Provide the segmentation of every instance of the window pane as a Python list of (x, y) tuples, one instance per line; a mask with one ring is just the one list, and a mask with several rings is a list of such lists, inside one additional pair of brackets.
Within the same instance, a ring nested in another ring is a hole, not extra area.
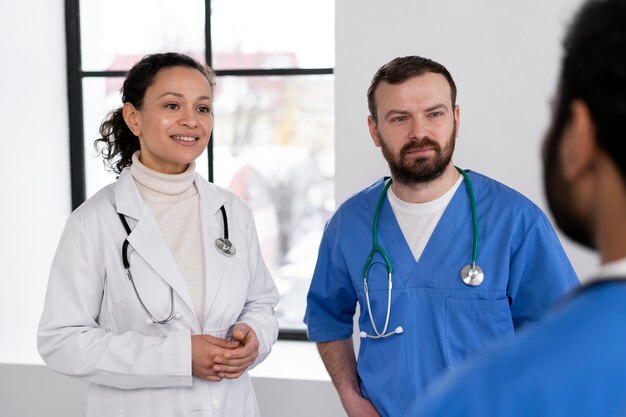
[(334, 68), (334, 0), (319, 0), (312, 2), (304, 2), (288, 0), (212, 0), (211, 5), (211, 30), (213, 63), (214, 69), (291, 68)]
[(127, 70), (145, 54), (169, 51), (182, 52), (193, 56), (204, 63), (205, 39), (205, 9), (203, 0), (80, 0), (82, 69), (86, 71)]
[(270, 268), (281, 295), (281, 301), (277, 310), (281, 328), (301, 329), (307, 291), (314, 266), (323, 227), (334, 208), (334, 76), (318, 76), (250, 77), (220, 77), (217, 81), (215, 102), (214, 173), (216, 183), (230, 188), (240, 194), (253, 209), (264, 258)]
[(115, 175), (106, 171), (102, 163), (102, 159), (98, 157), (94, 147), (94, 141), (99, 138), (99, 126), (109, 112), (121, 105), (119, 90), (123, 82), (123, 78), (89, 78), (83, 79), (83, 107), (84, 141), (86, 196), (88, 198), (105, 185), (115, 181)]
[[(120, 77), (92, 77), (83, 79), (83, 106), (84, 142), (86, 194), (87, 199), (104, 186), (115, 181), (116, 174), (106, 171), (102, 159), (94, 149), (94, 141), (100, 137), (99, 127), (109, 112), (121, 106), (121, 99), (120, 90), (124, 79)], [(196, 161), (196, 170), (206, 178), (208, 173), (208, 162), (206, 150)]]

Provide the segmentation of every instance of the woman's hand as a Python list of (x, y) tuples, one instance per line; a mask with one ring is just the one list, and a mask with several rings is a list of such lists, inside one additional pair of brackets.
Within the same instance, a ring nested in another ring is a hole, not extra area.
[(205, 380), (217, 382), (222, 380), (224, 377), (218, 375), (214, 368), (217, 357), (223, 357), (234, 349), (238, 348), (242, 344), (236, 340), (231, 341), (208, 335), (199, 334), (191, 336), (192, 340), (191, 344), (192, 354), (192, 375)]
[(238, 323), (233, 328), (232, 337), (239, 346), (231, 350), (226, 351), (221, 355), (215, 356), (215, 364), (213, 370), (219, 378), (234, 379), (240, 377), (247, 368), (252, 365), (258, 356), (259, 341), (253, 329), (248, 325), (244, 323)]

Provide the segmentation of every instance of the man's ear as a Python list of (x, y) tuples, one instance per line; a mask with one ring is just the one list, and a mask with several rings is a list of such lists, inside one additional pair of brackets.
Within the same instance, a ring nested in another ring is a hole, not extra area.
[(140, 136), (141, 132), (138, 119), (138, 113), (135, 107), (131, 103), (127, 102), (123, 105), (122, 111), (122, 115), (125, 122), (131, 131), (136, 137)]
[(564, 175), (567, 180), (573, 180), (579, 177), (592, 167), (597, 149), (595, 126), (588, 107), (586, 103), (581, 100), (577, 99), (571, 103), (571, 117), (564, 131), (564, 135), (561, 146), (560, 157)]
[(381, 147), (381, 144), (379, 138), (377, 124), (376, 120), (374, 120), (373, 116), (369, 115), (367, 119), (369, 131), (372, 139), (376, 147)]

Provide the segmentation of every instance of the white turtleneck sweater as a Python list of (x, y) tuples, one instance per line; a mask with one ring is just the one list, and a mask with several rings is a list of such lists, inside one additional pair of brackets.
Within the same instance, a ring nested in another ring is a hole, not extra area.
[(195, 176), (195, 162), (191, 163), (185, 172), (173, 175), (156, 172), (142, 164), (139, 160), (139, 151), (132, 156), (132, 163), (130, 170), (142, 197), (153, 212), (166, 242), (184, 278), (194, 304), (197, 316), (202, 327), (204, 320), (205, 269), (204, 252), (200, 221), (199, 194), (194, 182)]

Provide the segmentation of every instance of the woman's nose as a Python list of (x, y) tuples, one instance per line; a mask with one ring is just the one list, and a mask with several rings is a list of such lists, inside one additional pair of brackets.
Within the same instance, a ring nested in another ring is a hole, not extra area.
[(180, 124), (183, 125), (190, 127), (195, 127), (198, 125), (197, 116), (194, 110), (192, 109), (187, 109), (185, 110), (184, 110), (179, 121)]

